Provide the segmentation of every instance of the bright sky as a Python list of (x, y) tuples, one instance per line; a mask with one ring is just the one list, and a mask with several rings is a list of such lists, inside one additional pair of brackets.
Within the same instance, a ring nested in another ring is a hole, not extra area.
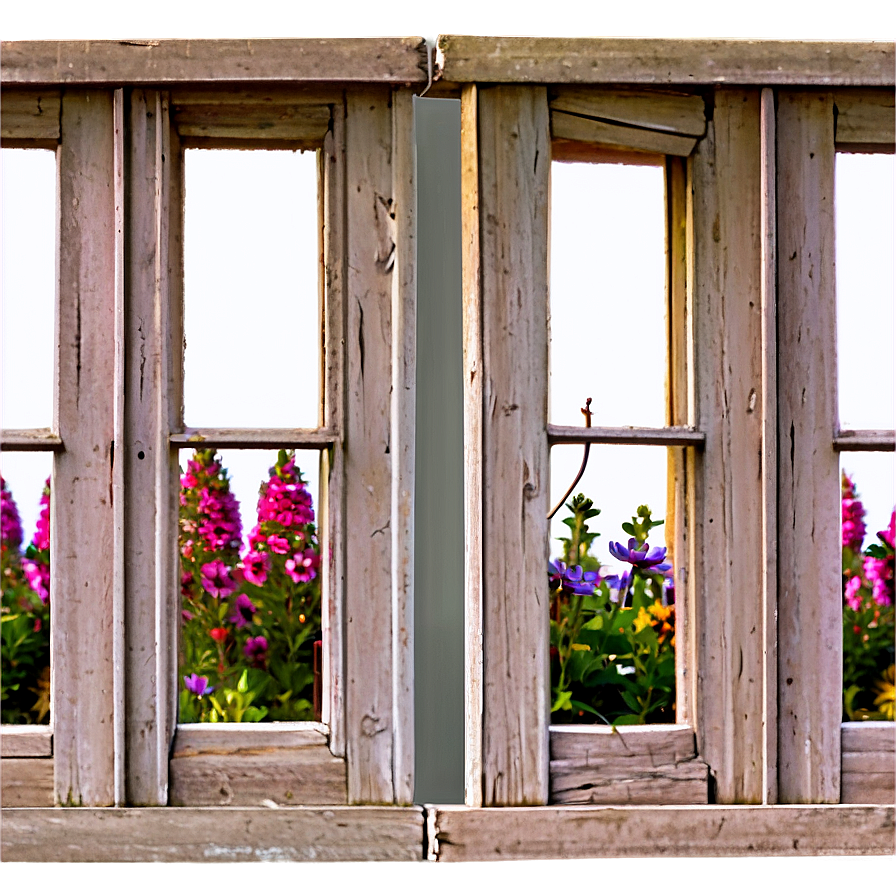
[[(185, 406), (187, 426), (316, 426), (318, 410), (316, 162), (313, 153), (187, 151), (185, 260), (186, 336)], [(662, 425), (664, 410), (664, 203), (662, 170), (654, 167), (555, 163), (552, 170), (550, 420), (557, 423), (581, 425), (584, 398), (594, 397), (595, 425)], [(843, 427), (890, 428), (894, 421), (893, 316), (893, 155), (839, 155), (837, 165), (837, 250), (840, 404)], [(54, 159), (49, 151), (3, 150), (3, 292), (9, 299), (3, 303), (3, 421), (11, 428), (52, 425)], [(665, 517), (665, 449), (595, 446), (584, 478), (577, 487), (600, 506), (598, 556), (607, 561), (606, 541), (624, 539), (620, 526), (642, 502), (650, 505), (657, 520)], [(869, 537), (885, 526), (893, 501), (893, 455), (857, 453), (842, 458), (868, 508)], [(7, 453), (2, 461), (28, 533), (34, 530), (41, 484), (49, 470), (49, 455)], [(276, 452), (228, 450), (223, 456), (248, 529), (253, 525), (257, 489)], [(582, 449), (565, 445), (552, 451), (552, 504), (559, 499), (579, 468)], [(317, 453), (304, 451), (298, 459), (317, 504)], [(554, 517), (552, 537), (564, 535), (563, 511)]]

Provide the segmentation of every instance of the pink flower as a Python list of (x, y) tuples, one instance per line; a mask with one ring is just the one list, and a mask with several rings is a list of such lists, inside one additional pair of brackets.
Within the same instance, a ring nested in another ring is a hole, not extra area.
[(254, 663), (260, 663), (264, 661), (266, 652), (268, 648), (268, 640), (263, 636), (258, 636), (254, 637), (249, 637), (244, 647), (244, 653), (249, 660)]
[(286, 561), (285, 566), (286, 571), (295, 583), (308, 582), (315, 578), (318, 564), (319, 564), (319, 556), (312, 548), (306, 548), (303, 552), (295, 553), (291, 558)]
[(846, 602), (852, 610), (857, 611), (861, 608), (861, 598), (858, 593), (862, 584), (861, 576), (853, 576), (847, 582), (845, 586), (844, 593)]
[(264, 585), (271, 567), (271, 561), (269, 556), (265, 553), (257, 551), (251, 551), (242, 559), (242, 567), (245, 580), (251, 584), (258, 586)]
[(3, 496), (0, 500), (0, 539), (5, 547), (12, 549), (17, 554), (20, 550), (23, 537), (23, 532), (17, 506), (10, 491), (7, 487), (5, 480), (0, 476), (0, 492)]
[(230, 569), (221, 559), (216, 559), (201, 566), (201, 579), (203, 588), (215, 598), (225, 598), (235, 590), (236, 585), (230, 573)]
[(45, 484), (40, 503), (41, 510), (34, 537), (32, 541), (33, 545), (40, 551), (49, 550), (50, 544), (50, 510), (49, 506), (50, 498), (50, 478), (48, 477)]
[(238, 628), (242, 628), (252, 621), (253, 614), (256, 612), (256, 608), (252, 601), (245, 594), (239, 594), (236, 598), (234, 606), (234, 613), (227, 619)]
[(49, 600), (49, 569), (42, 564), (29, 559), (22, 560), (22, 568), (29, 586), (38, 596), (42, 603), (46, 605)]
[(289, 549), (289, 541), (284, 537), (274, 534), (267, 537), (267, 544), (273, 552), (280, 554), (286, 554)]

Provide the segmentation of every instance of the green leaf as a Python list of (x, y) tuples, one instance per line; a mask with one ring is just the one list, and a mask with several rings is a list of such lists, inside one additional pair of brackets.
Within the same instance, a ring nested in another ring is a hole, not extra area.
[(572, 710), (572, 705), (570, 699), (572, 695), (572, 691), (562, 691), (559, 692), (551, 709), (552, 713), (561, 710)]

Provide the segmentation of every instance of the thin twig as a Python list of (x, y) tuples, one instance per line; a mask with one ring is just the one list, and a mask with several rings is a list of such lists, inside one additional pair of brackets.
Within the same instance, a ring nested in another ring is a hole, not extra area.
[[(584, 447), (584, 453), (582, 462), (579, 470), (574, 480), (566, 492), (560, 500), (547, 516), (548, 521), (552, 518), (563, 505), (570, 496), (584, 474), (588, 462), (591, 444), (587, 442)], [(592, 413), (590, 408), (592, 397), (586, 399), (585, 407), (580, 409), (586, 419), (586, 428), (591, 428)]]

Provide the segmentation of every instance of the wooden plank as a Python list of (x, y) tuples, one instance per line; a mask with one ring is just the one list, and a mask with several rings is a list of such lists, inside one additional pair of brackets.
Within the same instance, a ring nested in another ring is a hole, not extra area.
[(550, 91), (550, 111), (565, 112), (610, 123), (699, 138), (705, 134), (706, 126), (705, 105), (703, 96), (669, 91), (651, 91), (619, 88), (612, 90), (590, 90), (573, 87), (560, 87)]
[(60, 452), (65, 448), (62, 439), (51, 430), (46, 428), (39, 429), (3, 429), (0, 444), (0, 450), (7, 451), (49, 451)]
[(846, 722), (841, 724), (841, 742), (843, 752), (870, 752), (885, 751), (896, 752), (896, 723), (882, 721), (880, 722)]
[(550, 445), (565, 444), (642, 444), (646, 445), (703, 447), (705, 443), (705, 434), (685, 425), (669, 426), (663, 428), (641, 427), (596, 427), (564, 426), (548, 423), (547, 432)]
[(175, 110), (173, 116), (174, 125), (182, 138), (197, 136), (214, 137), (244, 137), (248, 138), (269, 137), (273, 139), (291, 140), (312, 145), (320, 145), (329, 128), (331, 111), (329, 105), (285, 105), (265, 104), (260, 106), (239, 104), (225, 105), (217, 103), (206, 105), (187, 105)]
[(330, 447), (338, 440), (339, 429), (335, 425), (316, 428), (216, 429), (210, 428), (190, 428), (184, 427), (182, 431), (170, 433), (170, 445), (187, 447), (202, 443), (207, 447), (224, 448), (278, 448), (319, 449)]
[(755, 40), (491, 37), (460, 35), (439, 35), (436, 56), (436, 78), (452, 82), (503, 82), (600, 84), (741, 85), (843, 85), (894, 86), (896, 59), (893, 42), (851, 42)]
[(2, 846), (4, 861), (160, 861), (183, 862), (210, 861), (418, 861), (422, 859), (423, 815), (421, 808), (382, 807), (270, 808), (178, 808), (17, 810), (3, 811)]
[(395, 224), (395, 267), (392, 279), (392, 355), (391, 421), (392, 497), (391, 511), (393, 703), (394, 748), (393, 753), (394, 802), (410, 806), (414, 797), (414, 509), (416, 393), (416, 259), (417, 255), (415, 150), (413, 96), (409, 89), (396, 89), (392, 95), (392, 213)]
[[(331, 130), (326, 137), (320, 156), (320, 240), (324, 271), (320, 281), (321, 299), (322, 347), (321, 356), (323, 389), (319, 422), (337, 434), (344, 432), (345, 356), (346, 262), (344, 104), (334, 105)], [(330, 731), (330, 748), (335, 756), (345, 756), (345, 622), (344, 618), (345, 568), (344, 542), (346, 525), (344, 483), (344, 453), (341, 440), (336, 440), (330, 449), (321, 453), (321, 519), (322, 595), (323, 665), (322, 716)]]
[(878, 151), (893, 151), (893, 146), (896, 141), (896, 101), (892, 90), (856, 90), (854, 91), (837, 91), (834, 95), (834, 103), (836, 112), (835, 125), (835, 142), (838, 149), (853, 146), (876, 146)]
[(478, 90), (482, 338), (483, 343), (482, 526), (487, 545), (483, 552), (483, 804), (494, 805), (544, 804), (548, 796), (548, 729), (549, 689), (547, 588), (544, 571), (548, 540), (547, 347), (547, 221), (550, 141), (546, 90), (542, 88), (499, 87)]
[(778, 463), (777, 418), (777, 210), (776, 198), (775, 101), (773, 89), (763, 88), (760, 99), (761, 205), (761, 358), (762, 404), (761, 439), (763, 474), (761, 489), (762, 565), (762, 619), (764, 668), (762, 678), (763, 702), (763, 803), (777, 804), (777, 473)]
[(347, 205), (347, 348), (344, 478), (346, 510), (345, 557), (346, 735), (350, 803), (392, 802), (395, 794), (392, 776), (394, 742), (393, 679), (391, 494), (393, 471), (391, 405), (388, 385), (392, 380), (392, 293), (396, 248), (392, 173), (389, 155), (392, 137), (389, 90), (373, 90), (348, 94), (346, 119)]
[(158, 91), (133, 89), (127, 101), (126, 187), (125, 340), (123, 456), (125, 656), (125, 745), (127, 757), (126, 801), (132, 805), (167, 805), (168, 757), (176, 719), (175, 681), (179, 580), (176, 544), (178, 479), (177, 452), (169, 445), (170, 401), (177, 399), (169, 392), (169, 356), (174, 343), (169, 332), (169, 204), (171, 148), (167, 97)]
[(435, 806), (426, 810), (436, 816), (432, 824), (436, 836), (429, 841), (430, 858), (440, 861), (488, 861), (522, 859), (670, 856), (693, 857), (893, 854), (894, 810), (893, 806), (694, 806), (651, 808), (643, 807), (557, 807), (485, 809)]
[(887, 772), (853, 772), (844, 770), (841, 774), (841, 793), (840, 802), (844, 804), (877, 805), (892, 805), (896, 799), (896, 776), (892, 770)]
[(478, 89), (476, 85), (464, 85), (461, 96), (461, 182), (464, 428), (463, 446), (464, 464), (464, 506), (465, 702), (465, 804), (478, 807), (482, 805), (483, 679), (482, 583), (483, 535), (482, 529), (483, 393), (482, 300), (480, 258), (478, 115)]
[(672, 155), (689, 156), (697, 142), (696, 138), (604, 122), (569, 114), (559, 111), (551, 111), (550, 117), (552, 138), (597, 144), (606, 147)]
[(695, 716), (699, 754), (710, 766), (715, 784), (715, 801), (722, 803), (763, 801), (763, 672), (765, 641), (757, 629), (762, 618), (763, 570), (758, 558), (763, 552), (762, 485), (765, 474), (762, 450), (762, 330), (760, 92), (719, 89), (716, 94), (714, 120), (707, 136), (699, 145), (693, 164), (694, 261), (693, 304), (695, 318), (697, 426), (706, 433), (705, 450), (697, 461), (695, 550), (699, 567), (690, 572), (698, 577), (695, 605), (696, 695)]
[(6, 810), (15, 807), (52, 807), (54, 803), (54, 766), (52, 758), (4, 758), (0, 762), (0, 805), (3, 809), (4, 823), (5, 828), (7, 814)]
[(228, 82), (260, 82), (279, 83), (340, 81), (345, 82), (427, 83), (428, 77), (427, 46), (421, 37), (365, 39), (353, 38), (258, 40), (154, 40), (120, 41), (3, 41), (1, 79), (9, 84), (117, 85), (124, 83), (134, 86)]
[(325, 743), (296, 747), (254, 746), (251, 750), (241, 746), (227, 752), (207, 751), (185, 755), (175, 752), (170, 761), (170, 805), (175, 806), (219, 806), (300, 805), (337, 805), (346, 803), (346, 763), (344, 759), (333, 757)]
[(615, 758), (650, 757), (657, 765), (672, 764), (696, 757), (696, 746), (693, 728), (688, 725), (634, 725), (617, 727), (597, 725), (550, 725), (550, 760), (569, 760), (585, 763), (595, 760), (611, 760)]
[(657, 167), (664, 167), (667, 157), (661, 154), (635, 150), (626, 150), (592, 143), (558, 138), (554, 137), (551, 144), (552, 161), (617, 164)]
[(288, 108), (342, 105), (344, 89), (341, 85), (309, 84), (300, 83), (289, 85), (270, 83), (264, 84), (226, 83), (219, 85), (173, 85), (169, 92), (171, 106), (174, 117), (191, 115), (193, 109), (199, 107), (243, 107), (251, 109), (274, 108), (284, 107)]
[(56, 90), (28, 90), (24, 91), (3, 89), (0, 99), (0, 138), (6, 145), (6, 141), (34, 141), (53, 144), (58, 143), (60, 135), (60, 115), (61, 105), (60, 92)]
[(778, 446), (784, 462), (778, 469), (778, 764), (780, 802), (838, 802), (840, 795), (840, 734), (842, 678), (842, 640), (839, 636), (842, 612), (839, 460), (830, 438), (836, 426), (836, 326), (834, 270), (834, 160), (833, 101), (830, 94), (779, 92), (777, 118), (778, 288)]
[(52, 756), (52, 728), (48, 725), (9, 725), (5, 724), (0, 727), (0, 757), (7, 758), (27, 758), (48, 757)]
[(849, 430), (845, 431), (841, 430), (835, 436), (833, 442), (835, 451), (896, 451), (896, 430), (869, 430), (857, 431)]
[(62, 140), (58, 151), (60, 216), (56, 332), (57, 353), (54, 427), (64, 441), (66, 450), (56, 456), (51, 511), (51, 563), (54, 599), (52, 684), (56, 801), (63, 804), (106, 805), (113, 803), (116, 758), (113, 729), (115, 680), (112, 639), (114, 609), (113, 578), (114, 523), (112, 500), (112, 457), (114, 390), (116, 263), (113, 96), (109, 91), (74, 91), (66, 95), (62, 109)]
[(892, 750), (880, 751), (843, 752), (841, 758), (841, 769), (843, 773), (849, 772), (858, 773), (887, 773), (891, 775), (896, 774), (896, 753)]
[(225, 723), (219, 724), (195, 723), (178, 725), (172, 749), (172, 757), (183, 757), (205, 753), (228, 753), (279, 748), (321, 747), (327, 745), (327, 727), (321, 723), (311, 722), (263, 722), (259, 723)]

